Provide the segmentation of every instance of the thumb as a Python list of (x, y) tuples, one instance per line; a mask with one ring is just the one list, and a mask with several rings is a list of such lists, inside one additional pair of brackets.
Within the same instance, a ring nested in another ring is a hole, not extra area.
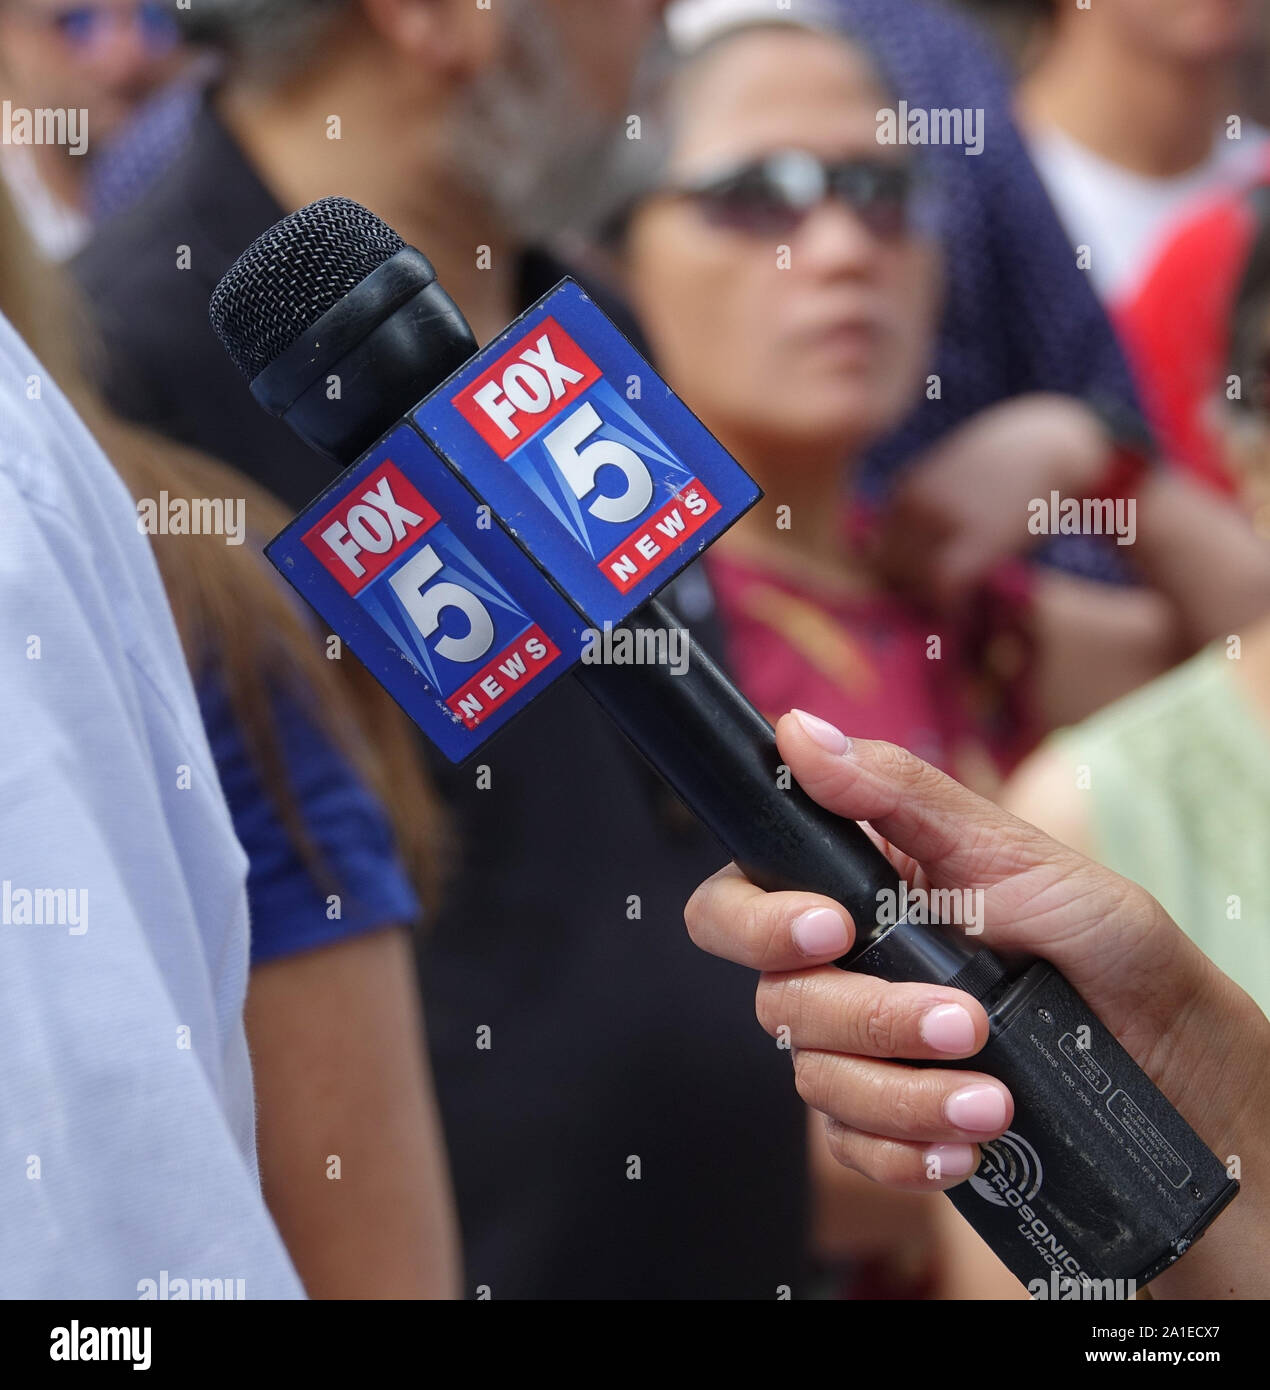
[(796, 780), (816, 802), (844, 818), (866, 821), (894, 847), (913, 858), (932, 879), (950, 887), (987, 887), (1043, 864), (1051, 865), (1064, 855), (1076, 856), (1034, 828), (972, 792), (904, 748), (885, 742), (849, 738), (830, 724), (802, 711), (791, 711), (776, 726), (777, 747)]

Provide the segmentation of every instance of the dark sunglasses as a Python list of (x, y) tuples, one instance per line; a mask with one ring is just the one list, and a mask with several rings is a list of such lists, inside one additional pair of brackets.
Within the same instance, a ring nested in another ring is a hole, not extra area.
[(72, 48), (86, 52), (100, 46), (119, 24), (132, 24), (149, 50), (160, 53), (173, 48), (180, 42), (181, 33), (171, 5), (163, 0), (137, 0), (137, 3), (121, 7), (117, 4), (90, 4), (68, 5), (50, 10), (32, 7), (25, 10), (28, 17), (52, 29)]
[(792, 234), (808, 213), (831, 197), (843, 203), (877, 236), (890, 239), (921, 230), (931, 230), (932, 216), (929, 188), (913, 165), (859, 158), (828, 162), (804, 150), (787, 150), (745, 162), (701, 178), (666, 188), (665, 192), (693, 200), (713, 225), (753, 235)]

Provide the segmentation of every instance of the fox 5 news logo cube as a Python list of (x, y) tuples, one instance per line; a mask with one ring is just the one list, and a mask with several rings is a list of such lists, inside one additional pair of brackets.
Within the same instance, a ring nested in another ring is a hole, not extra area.
[(581, 621), (503, 530), (486, 522), (479, 503), (412, 428), (402, 425), (346, 472), (267, 547), (268, 557), (329, 624), (414, 721), (452, 761), (461, 761), (577, 661), (582, 647)]
[(574, 281), (564, 281), (437, 390), (415, 411), (414, 422), (462, 478), (484, 499), (545, 572), (594, 625), (619, 622), (660, 589), (758, 499), (761, 491)]

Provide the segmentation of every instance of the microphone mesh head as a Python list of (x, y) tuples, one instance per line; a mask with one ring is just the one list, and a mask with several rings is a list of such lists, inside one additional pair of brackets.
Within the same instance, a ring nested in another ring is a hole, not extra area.
[(360, 204), (342, 197), (328, 197), (313, 203), (282, 219), (253, 242), (224, 275), (212, 295), (209, 307), (212, 326), (231, 359), (248, 380), (252, 380), (306, 330), (379, 266), (407, 245), (385, 222)]

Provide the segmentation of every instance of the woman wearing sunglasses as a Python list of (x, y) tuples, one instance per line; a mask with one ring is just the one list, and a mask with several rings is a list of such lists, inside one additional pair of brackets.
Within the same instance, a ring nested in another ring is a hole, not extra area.
[(141, 103), (181, 72), (190, 55), (182, 43), (173, 0), (0, 0), (0, 58), (3, 62), (4, 94), (15, 107), (83, 113), (87, 136), (73, 144), (0, 144), (0, 170), (27, 228), (46, 257), (67, 259), (86, 241), (90, 228), (86, 191), (89, 166), (98, 154), (123, 128)]
[[(631, 296), (666, 378), (766, 491), (764, 500), (712, 548), (705, 563), (724, 632), (727, 661), (749, 696), (773, 719), (790, 706), (813, 709), (855, 734), (905, 744), (964, 781), (989, 789), (1031, 736), (1018, 684), (1025, 665), (1023, 595), (1014, 576), (995, 580), (961, 619), (929, 612), (882, 584), (844, 511), (844, 486), (862, 452), (899, 422), (924, 387), (940, 303), (937, 199), (910, 147), (879, 144), (877, 113), (895, 104), (867, 54), (837, 36), (789, 25), (734, 30), (708, 45), (677, 73), (667, 97), (666, 163), (656, 187), (624, 220), (620, 252)], [(902, 1192), (882, 1197), (830, 1162), (818, 1121), (811, 1128), (816, 1245), (832, 1267), (848, 1256), (858, 1273), (847, 1288), (867, 1296), (922, 1296), (939, 1288), (937, 1214)], [(975, 1257), (959, 1255), (959, 1294), (969, 1292)], [(989, 1258), (982, 1291), (1008, 1290)]]
[[(966, 509), (1003, 514), (1013, 555), (1027, 549), (1027, 498), (1050, 495), (1037, 470), (1056, 421), (1089, 441), (1093, 471), (1076, 495), (1107, 484), (1094, 476), (1116, 452), (1084, 403), (1056, 396), (1022, 397), (994, 409), (1011, 414), (1012, 447), (993, 447), (983, 431), (959, 493), (942, 492), (944, 514), (909, 528), (888, 524), (889, 553), (882, 554), (863, 510), (843, 503), (864, 453), (942, 382), (927, 375), (940, 301), (939, 205), (912, 147), (879, 142), (883, 115), (898, 104), (868, 53), (836, 32), (771, 22), (723, 30), (676, 71), (666, 102), (665, 162), (654, 187), (622, 220), (620, 249), (629, 291), (665, 376), (765, 490), (765, 499), (712, 548), (705, 562), (721, 618), (728, 661), (743, 688), (772, 720), (789, 707), (809, 709), (855, 736), (900, 744), (987, 795), (1055, 716), (1058, 677), (1096, 698), (1105, 679), (1107, 611), (1128, 602), (1142, 609), (1141, 673), (1125, 689), (1178, 660), (1198, 632), (1232, 632), (1264, 606), (1252, 577), (1264, 571), (1263, 550), (1241, 517), (1216, 515), (1157, 469), (1138, 480), (1140, 527), (1133, 554), (1151, 585), (1125, 595), (1086, 584), (1060, 643), (1054, 584), (1020, 562), (975, 554), (980, 578), (968, 592), (919, 598), (902, 573), (930, 567), (928, 552)], [(904, 1255), (905, 1232), (920, 1256), (937, 1246), (923, 1212), (881, 1207), (828, 1167), (818, 1167), (817, 1239), (823, 1251)], [(1019, 1292), (985, 1250), (957, 1236), (956, 1284), (933, 1286), (957, 1294)], [(1248, 591), (1243, 613), (1200, 591), (1209, 572), (1241, 577)], [(825, 1159), (824, 1142), (813, 1128), (813, 1160)]]
[(712, 549), (707, 565), (737, 677), (762, 710), (774, 715), (799, 702), (862, 734), (904, 744), (963, 780), (984, 788), (1025, 749), (1031, 735), (1016, 681), (1025, 661), (1017, 578), (993, 581), (966, 619), (933, 614), (884, 586), (853, 531), (863, 517), (844, 518), (844, 486), (863, 451), (899, 423), (923, 389), (941, 300), (936, 197), (910, 147), (879, 144), (877, 112), (894, 104), (867, 55), (839, 37), (791, 26), (763, 26), (729, 32), (687, 63), (667, 96), (672, 126), (663, 177), (628, 219), (623, 252), (632, 297), (666, 377), (765, 490), (765, 499)]
[[(771, 21), (716, 30), (675, 72), (664, 108), (668, 128), (663, 168), (618, 228), (631, 297), (668, 379), (764, 487), (767, 498), (712, 550), (707, 561), (741, 683), (767, 713), (801, 703), (860, 733), (898, 742), (987, 795), (1044, 730), (1076, 721), (1260, 615), (1270, 600), (1270, 553), (1237, 510), (1154, 463), (1135, 419), (1051, 390), (1044, 381), (975, 415), (910, 464), (877, 519), (842, 505), (866, 453), (928, 401), (946, 401), (954, 381), (930, 375), (941, 300), (938, 202), (913, 145), (883, 142), (899, 102), (869, 54), (835, 30)], [(1090, 582), (1027, 562), (1041, 540), (1035, 509), (1054, 496), (1116, 509), (1127, 530), (1097, 538), (1143, 581), (1129, 587)], [(940, 325), (946, 361), (968, 325), (951, 317)], [(991, 257), (990, 248), (960, 242), (957, 255)], [(995, 177), (966, 151), (977, 178)]]

